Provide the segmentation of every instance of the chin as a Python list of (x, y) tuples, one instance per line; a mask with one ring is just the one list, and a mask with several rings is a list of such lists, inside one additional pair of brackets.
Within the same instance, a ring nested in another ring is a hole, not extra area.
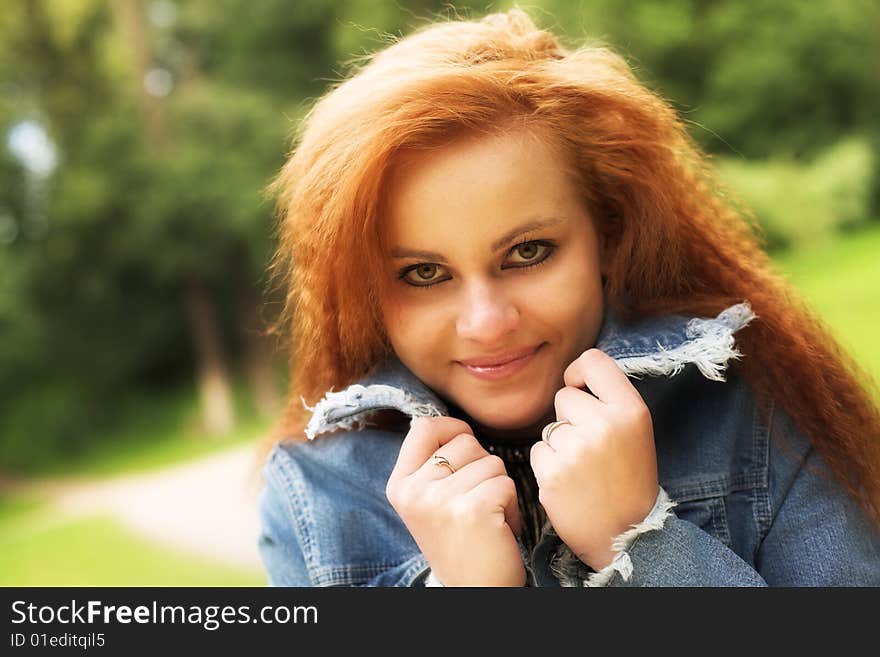
[(546, 406), (535, 401), (531, 404), (526, 405), (522, 403), (516, 404), (500, 404), (496, 407), (488, 409), (484, 406), (473, 410), (464, 409), (472, 418), (484, 426), (503, 431), (507, 430), (511, 431), (529, 428), (542, 421), (547, 413)]

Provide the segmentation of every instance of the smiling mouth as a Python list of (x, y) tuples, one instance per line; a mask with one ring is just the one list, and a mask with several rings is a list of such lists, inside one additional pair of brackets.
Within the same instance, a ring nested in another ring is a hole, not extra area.
[(462, 365), (469, 367), (484, 369), (502, 366), (514, 361), (533, 354), (541, 345), (541, 344), (524, 349), (521, 349), (514, 352), (508, 352), (508, 354), (492, 357), (480, 358), (458, 361)]
[[(503, 362), (490, 365), (476, 365), (459, 361), (459, 364), (469, 373), (481, 379), (488, 380), (492, 380), (506, 377), (518, 372), (527, 366), (539, 352), (544, 343), (522, 354), (518, 355), (511, 359)], [(490, 359), (483, 359), (483, 364)]]

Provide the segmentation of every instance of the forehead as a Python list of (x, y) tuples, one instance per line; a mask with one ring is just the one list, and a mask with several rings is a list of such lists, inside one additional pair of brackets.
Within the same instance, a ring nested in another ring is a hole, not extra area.
[(386, 183), (382, 231), (389, 246), (430, 247), (432, 242), (442, 242), (452, 238), (478, 240), (492, 239), (504, 229), (538, 217), (571, 215), (574, 206), (580, 206), (580, 199), (569, 172), (568, 163), (560, 150), (536, 133), (522, 130), (495, 135), (466, 136), (434, 149), (402, 152), (396, 160)]

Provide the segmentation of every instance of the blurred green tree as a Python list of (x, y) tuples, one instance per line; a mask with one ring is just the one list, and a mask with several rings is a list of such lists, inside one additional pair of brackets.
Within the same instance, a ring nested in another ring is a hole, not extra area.
[[(608, 42), (633, 64), (639, 77), (669, 99), (692, 126), (691, 133), (703, 147), (715, 154), (760, 160), (809, 161), (838, 142), (854, 137), (866, 140), (874, 152), (880, 154), (880, 4), (874, 0), (841, 0), (805, 3), (793, 0), (754, 3), (714, 0), (544, 0), (538, 3), (549, 15), (547, 22), (565, 32), (573, 45), (586, 36)], [(873, 167), (868, 211), (873, 218), (880, 214), (880, 167)]]

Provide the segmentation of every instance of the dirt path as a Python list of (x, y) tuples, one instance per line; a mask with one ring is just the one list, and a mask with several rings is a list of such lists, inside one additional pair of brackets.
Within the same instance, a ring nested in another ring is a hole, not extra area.
[(130, 531), (150, 541), (222, 563), (257, 570), (262, 569), (256, 545), (259, 522), (257, 512), (260, 483), (254, 446), (249, 445), (217, 453), (198, 460), (143, 474), (121, 476), (99, 481), (67, 482), (56, 484), (35, 484), (35, 493), (51, 499), (61, 520), (100, 514), (109, 514)]

